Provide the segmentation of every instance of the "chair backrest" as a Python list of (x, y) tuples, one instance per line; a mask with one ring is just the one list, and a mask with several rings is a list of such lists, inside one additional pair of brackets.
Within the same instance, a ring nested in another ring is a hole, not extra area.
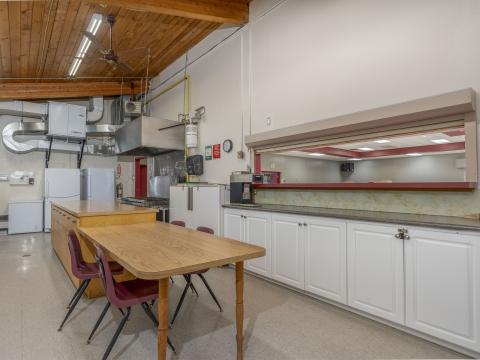
[(108, 260), (103, 250), (99, 246), (95, 245), (96, 251), (96, 258), (100, 271), (100, 276), (102, 280), (104, 287), (106, 296), (109, 302), (113, 305), (117, 307), (122, 307), (122, 303), (120, 299), (118, 299), (115, 289), (115, 284), (114, 280)]
[(175, 220), (170, 223), (173, 225), (184, 227), (186, 226), (185, 222), (180, 220)]
[(81, 268), (85, 266), (85, 262), (82, 255), (81, 251), (81, 247), (76, 233), (73, 229), (68, 232), (68, 244), (71, 260), (71, 268), (73, 275), (78, 278), (82, 278), (82, 273)]
[(210, 228), (202, 226), (200, 226), (195, 229), (198, 231), (203, 232), (214, 235), (214, 230)]

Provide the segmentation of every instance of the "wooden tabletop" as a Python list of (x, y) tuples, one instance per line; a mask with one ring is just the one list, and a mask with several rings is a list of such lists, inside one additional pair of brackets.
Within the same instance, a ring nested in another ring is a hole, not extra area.
[(131, 214), (146, 213), (159, 212), (155, 209), (136, 206), (126, 204), (122, 204), (116, 201), (104, 201), (82, 200), (71, 200), (67, 201), (54, 201), (53, 205), (58, 207), (76, 217), (97, 216)]
[(114, 260), (118, 262), (134, 275), (143, 279), (161, 279), (169, 276), (182, 274), (212, 267), (228, 264), (259, 257), (265, 256), (265, 248), (248, 244), (242, 242), (204, 233), (194, 230), (186, 229), (182, 227), (159, 222), (139, 224), (79, 228), (80, 233), (88, 239), (104, 248)]

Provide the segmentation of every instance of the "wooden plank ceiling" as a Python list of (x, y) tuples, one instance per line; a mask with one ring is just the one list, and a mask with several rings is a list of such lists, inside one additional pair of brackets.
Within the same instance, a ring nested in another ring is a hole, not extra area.
[[(50, 0), (46, 1), (0, 1), (0, 82), (6, 91), (9, 83), (49, 83), (66, 81), (74, 86), (74, 81), (65, 79), (83, 36), (82, 31), (86, 30), (93, 13), (105, 15), (102, 24), (96, 35), (107, 49), (109, 31), (106, 16), (112, 13), (117, 19), (113, 32), (113, 48), (117, 52), (133, 48), (146, 47), (150, 49), (149, 78), (158, 74), (180, 56), (224, 23), (245, 23), (248, 18), (248, 0), (200, 0), (196, 1), (182, 0), (91, 0), (87, 1), (71, 0)], [(77, 81), (112, 81), (117, 77), (145, 77), (147, 70), (147, 57), (133, 53), (121, 59), (134, 70), (132, 74), (126, 74), (120, 70), (112, 68), (109, 64), (94, 60), (101, 55), (90, 45), (86, 60), (81, 65), (76, 75)], [(6, 94), (0, 93), (0, 98), (6, 98)], [(100, 77), (100, 79), (86, 79), (91, 77)], [(32, 98), (28, 97), (17, 96), (17, 98)]]

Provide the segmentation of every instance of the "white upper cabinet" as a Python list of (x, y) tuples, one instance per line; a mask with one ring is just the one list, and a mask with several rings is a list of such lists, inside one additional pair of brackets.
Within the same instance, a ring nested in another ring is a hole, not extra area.
[(346, 271), (347, 267), (346, 262), (346, 222), (330, 219), (315, 218), (304, 218), (305, 250), (305, 290), (335, 301), (346, 304), (347, 300), (346, 275)]
[(347, 246), (348, 276), (348, 304), (353, 307), (400, 324), (404, 324), (404, 279), (403, 256), (403, 240), (395, 238), (398, 227), (390, 225), (381, 225), (352, 222), (348, 224)]
[(480, 350), (479, 334), (480, 314), (480, 236), (464, 235), (453, 232), (428, 230), (409, 228), (410, 240), (405, 242), (406, 280), (406, 325), (412, 328), (476, 351)]
[(305, 256), (304, 251), (303, 218), (299, 216), (295, 216), (274, 214), (272, 217), (272, 263), (273, 261), (272, 274), (273, 278), (286, 284), (297, 288), (304, 289), (304, 260)]
[(271, 276), (271, 227), (270, 214), (266, 213), (249, 211), (245, 213), (245, 230), (244, 241), (250, 244), (260, 246), (266, 248), (266, 256), (255, 259), (249, 260), (246, 263), (246, 269), (264, 276)]

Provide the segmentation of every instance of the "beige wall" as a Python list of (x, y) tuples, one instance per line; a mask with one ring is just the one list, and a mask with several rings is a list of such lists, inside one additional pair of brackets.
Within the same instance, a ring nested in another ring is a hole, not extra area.
[[(0, 141), (0, 174), (8, 174), (15, 170), (34, 171), (35, 185), (11, 185), (7, 182), (0, 181), (0, 215), (6, 215), (8, 212), (8, 202), (18, 200), (34, 200), (43, 198), (44, 186), (45, 152), (33, 152), (26, 154), (14, 154), (5, 149), (3, 142)], [(134, 166), (131, 160), (127, 158), (117, 159), (117, 157), (108, 157), (84, 156), (82, 164), (82, 168), (91, 167), (103, 167), (116, 168), (117, 164), (120, 164), (122, 168), (122, 173), (121, 177), (117, 178), (117, 182), (123, 183), (125, 197), (134, 193)], [(75, 154), (69, 154), (53, 152), (50, 161), (50, 167), (59, 168), (75, 168), (77, 159)], [(0, 129), (10, 122), (19, 121), (20, 118), (4, 115), (0, 117)]]
[[(443, 93), (469, 87), (480, 93), (480, 44), (477, 37), (480, 32), (480, 0), (410, 0), (396, 1), (374, 0), (254, 0), (251, 4), (251, 20), (249, 24), (201, 58), (202, 54), (231, 33), (233, 29), (222, 29), (206, 39), (189, 53), (190, 60), (197, 60), (187, 69), (192, 78), (192, 106), (206, 105), (206, 119), (200, 126), (200, 153), (205, 144), (220, 143), (227, 138), (233, 138), (237, 151), (243, 134), (256, 133)], [(480, 211), (479, 194), (385, 192), (316, 192), (303, 195), (297, 192), (270, 191), (257, 197), (259, 201), (317, 205), (324, 206), (373, 209), (377, 207), (387, 211), (462, 214)], [(234, 154), (223, 154), (221, 160), (207, 162), (202, 180), (227, 182), (231, 170), (245, 170), (249, 164), (247, 160), (237, 160)], [(183, 97), (180, 90), (159, 99), (154, 110), (156, 117), (166, 114), (175, 118), (181, 107)], [(156, 85), (178, 72), (171, 80), (180, 77), (184, 59), (180, 59), (156, 78)]]

